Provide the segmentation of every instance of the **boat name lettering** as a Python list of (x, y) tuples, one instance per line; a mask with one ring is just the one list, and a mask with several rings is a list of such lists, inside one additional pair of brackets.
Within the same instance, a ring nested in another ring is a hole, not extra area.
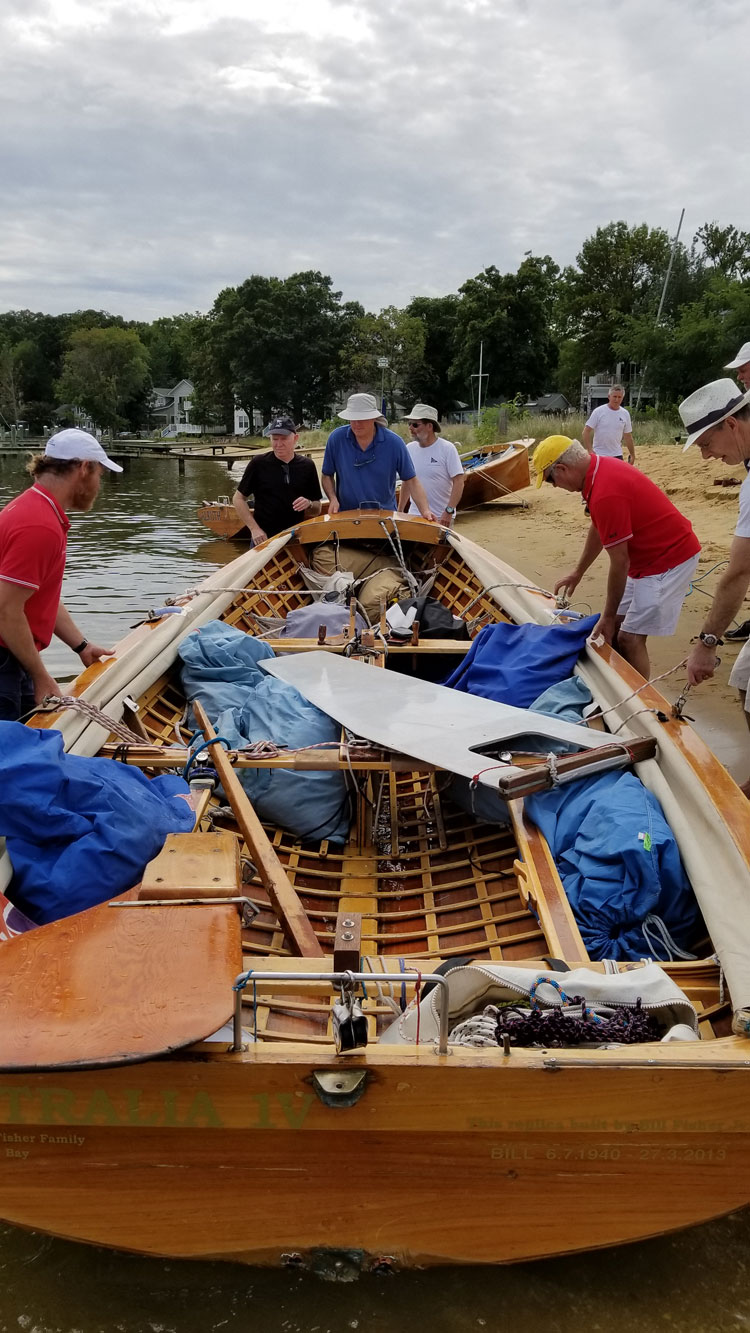
[[(119, 1089), (110, 1091), (100, 1088), (84, 1092), (60, 1086), (33, 1088), (27, 1085), (0, 1085), (0, 1123), (26, 1125), (164, 1127), (185, 1128), (222, 1128), (226, 1125), (212, 1097), (203, 1090), (185, 1092), (167, 1088), (150, 1093), (139, 1089)], [(242, 1103), (245, 1114), (243, 1128), (258, 1129), (301, 1128), (314, 1100), (313, 1093), (251, 1093)], [(0, 1133), (0, 1143), (34, 1142), (35, 1136), (7, 1133)], [(78, 1136), (41, 1136), (39, 1143), (66, 1142), (76, 1144)]]

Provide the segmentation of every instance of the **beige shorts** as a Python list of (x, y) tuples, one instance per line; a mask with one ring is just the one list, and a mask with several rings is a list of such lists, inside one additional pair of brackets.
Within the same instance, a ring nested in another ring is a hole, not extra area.
[(750, 711), (750, 704), (747, 696), (750, 683), (750, 640), (747, 640), (743, 645), (735, 661), (729, 676), (729, 684), (741, 691), (746, 692), (744, 707), (746, 711)]
[(675, 633), (681, 610), (699, 559), (697, 554), (677, 566), (660, 574), (634, 579), (628, 577), (617, 615), (626, 617), (621, 627), (623, 631), (641, 635), (669, 636)]

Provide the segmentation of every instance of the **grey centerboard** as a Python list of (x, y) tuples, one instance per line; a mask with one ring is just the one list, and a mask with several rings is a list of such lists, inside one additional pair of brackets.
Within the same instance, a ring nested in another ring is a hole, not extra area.
[(522, 773), (523, 769), (509, 763), (501, 765), (478, 752), (494, 744), (506, 749), (523, 736), (570, 743), (577, 749), (593, 749), (613, 743), (611, 735), (526, 709), (517, 708), (372, 666), (361, 661), (319, 651), (260, 660), (261, 668), (293, 686), (308, 700), (358, 736), (380, 746), (479, 782), (496, 789), (500, 778)]

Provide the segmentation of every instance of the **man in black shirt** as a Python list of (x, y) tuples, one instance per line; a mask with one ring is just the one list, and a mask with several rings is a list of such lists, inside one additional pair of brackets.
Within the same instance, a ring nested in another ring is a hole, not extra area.
[[(295, 454), (298, 437), (296, 427), (291, 417), (282, 415), (273, 419), (265, 433), (270, 436), (273, 452), (261, 454), (249, 462), (233, 498), (233, 504), (239, 516), (251, 532), (255, 545), (293, 525), (298, 519), (312, 517), (320, 512), (320, 483), (313, 460)], [(251, 493), (254, 497), (254, 510), (250, 509), (246, 499)]]

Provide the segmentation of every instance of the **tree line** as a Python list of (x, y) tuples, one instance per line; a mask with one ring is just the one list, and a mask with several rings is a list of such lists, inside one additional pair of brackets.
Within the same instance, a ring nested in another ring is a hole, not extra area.
[(459, 402), (475, 404), (480, 344), (483, 358), (483, 400), (505, 400), (558, 390), (577, 406), (582, 372), (597, 373), (624, 363), (628, 380), (645, 372), (664, 404), (673, 403), (705, 381), (721, 374), (723, 365), (750, 335), (750, 233), (712, 222), (700, 226), (689, 245), (675, 246), (668, 289), (659, 321), (657, 313), (673, 246), (666, 230), (617, 221), (600, 228), (583, 243), (574, 264), (561, 269), (551, 257), (527, 254), (515, 273), (501, 273), (494, 265), (466, 280), (455, 294), (415, 298), (403, 309), (391, 305), (375, 315), (333, 289), (332, 278), (313, 270), (283, 278), (255, 275), (219, 293), (210, 311), (141, 322), (90, 309), (56, 316), (24, 310), (0, 313), (0, 425), (26, 421), (33, 433), (71, 421), (74, 407), (85, 409), (103, 429), (148, 427), (153, 386), (171, 387), (184, 377), (194, 383), (193, 420), (204, 425), (230, 425), (235, 404), (266, 419), (281, 408), (290, 411), (299, 423), (328, 418), (341, 392), (364, 388), (386, 396), (392, 416), (395, 402), (428, 401), (444, 416)]

